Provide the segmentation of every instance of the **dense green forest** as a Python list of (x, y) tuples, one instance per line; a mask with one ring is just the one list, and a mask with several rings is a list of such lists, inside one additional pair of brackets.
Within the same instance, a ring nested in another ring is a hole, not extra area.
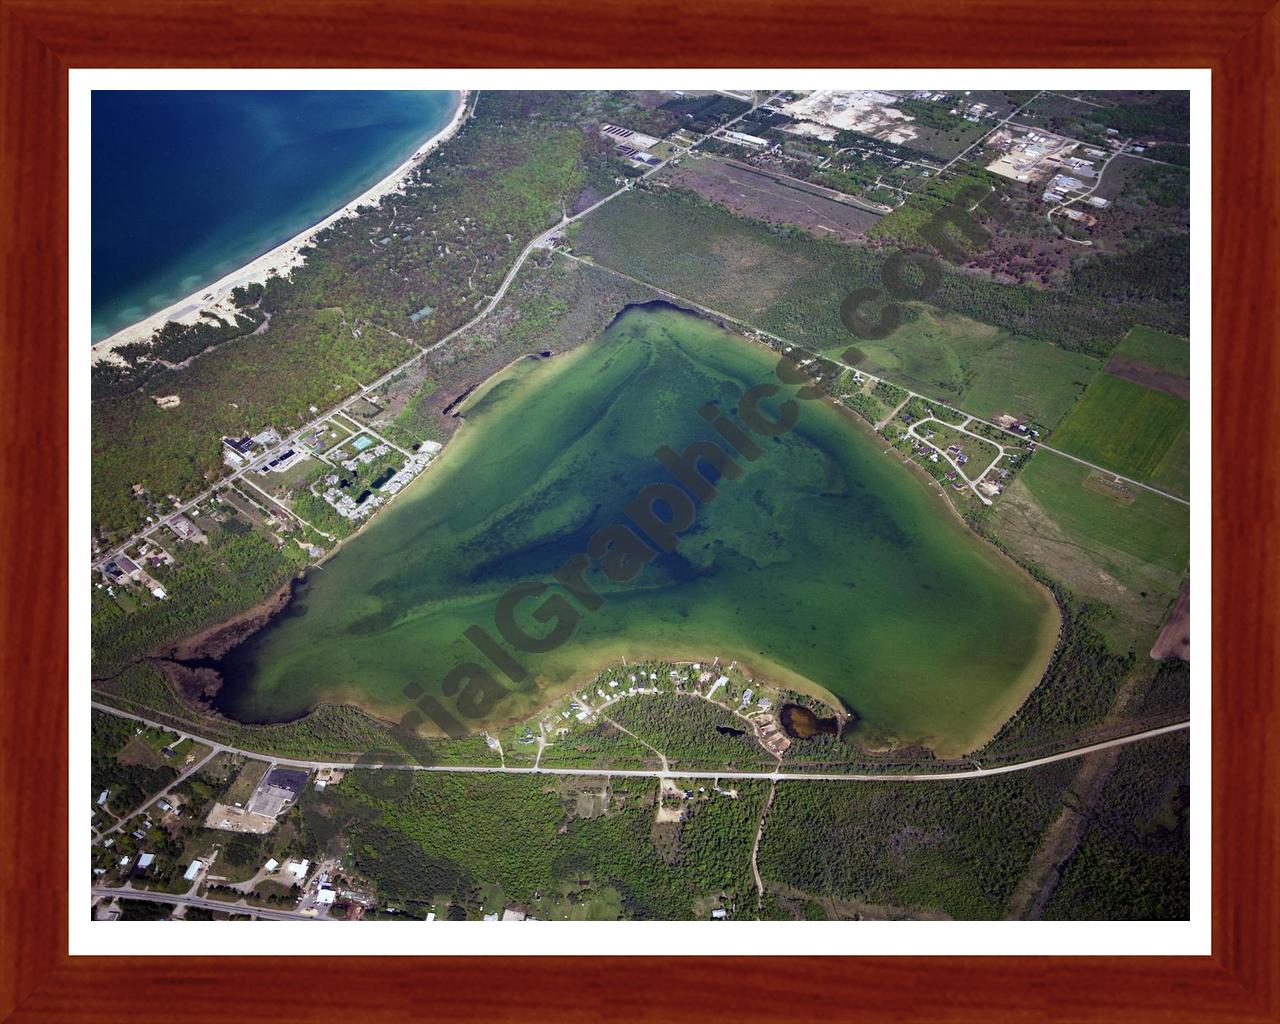
[(751, 845), (766, 785), (737, 783), (737, 798), (721, 795), (690, 802), (687, 821), (655, 824), (656, 782), (644, 779), (565, 779), (553, 781), (504, 776), (416, 776), (410, 792), (387, 800), (368, 790), (368, 773), (354, 772), (335, 788), (306, 796), (308, 817), (324, 836), (346, 835), (356, 869), (374, 882), (381, 897), (422, 908), (441, 901), (462, 905), (463, 915), (477, 912), (475, 890), (480, 883), (498, 883), (507, 898), (536, 906), (538, 896), (582, 880), (618, 890), (626, 917), (676, 919), (694, 917), (695, 902), (722, 897), (737, 898), (741, 912), (754, 911), (750, 862)]
[(1059, 809), (1062, 792), (1076, 770), (1069, 762), (981, 780), (908, 784), (839, 782), (779, 782), (759, 853), (759, 866), (766, 883), (778, 883), (819, 896), (832, 896), (916, 912), (938, 909), (957, 919), (999, 919), (1043, 832)]
[(751, 724), (718, 705), (694, 695), (661, 693), (626, 699), (609, 709), (608, 716), (621, 726), (666, 755), (672, 768), (722, 767), (747, 770), (758, 768), (766, 771), (776, 764), (754, 737)]
[(1190, 915), (1190, 755), (1188, 734), (1179, 733), (1124, 748), (1113, 774), (1092, 809), (1091, 821), (1044, 912), (1047, 919), (1098, 920), (1183, 920)]

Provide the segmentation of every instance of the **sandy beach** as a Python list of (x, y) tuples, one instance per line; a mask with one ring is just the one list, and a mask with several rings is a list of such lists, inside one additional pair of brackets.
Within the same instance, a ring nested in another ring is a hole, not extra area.
[(412, 155), (376, 184), (338, 210), (243, 266), (144, 319), (92, 345), (92, 362), (112, 358), (114, 349), (131, 343), (148, 341), (156, 329), (171, 321), (187, 324), (194, 323), (206, 310), (230, 320), (236, 312), (229, 295), (236, 287), (264, 281), (273, 273), (287, 277), (292, 270), (304, 262), (301, 250), (309, 245), (318, 233), (339, 219), (353, 214), (361, 207), (377, 204), (386, 196), (400, 191), (409, 173), (430, 152), (454, 136), (466, 119), (468, 91), (462, 90), (451, 120), (444, 128), (421, 145)]

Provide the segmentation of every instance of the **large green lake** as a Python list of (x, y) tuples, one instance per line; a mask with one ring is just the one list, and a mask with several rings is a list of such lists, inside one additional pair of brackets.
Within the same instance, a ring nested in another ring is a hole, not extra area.
[(519, 621), (540, 636), (556, 623), (534, 624), (531, 615), (548, 596), (561, 593), (581, 615), (569, 640), (550, 652), (517, 655), (531, 675), (520, 687), (510, 683), (462, 634), (474, 623), (493, 635), (497, 599), (516, 583), (547, 580), (602, 527), (628, 521), (624, 509), (646, 485), (673, 480), (654, 453), (664, 443), (679, 451), (695, 440), (723, 442), (698, 410), (713, 401), (731, 413), (746, 389), (776, 380), (774, 354), (693, 315), (663, 305), (627, 309), (597, 342), (548, 360), (523, 359), (490, 381), (464, 408), (466, 423), (426, 473), (307, 581), (287, 612), (228, 657), (220, 708), (243, 721), (276, 721), (296, 717), (322, 701), (348, 701), (397, 719), (411, 705), (403, 690), (410, 682), (438, 695), (446, 673), (461, 661), (482, 661), (510, 690), (483, 720), (509, 720), (617, 658), (736, 659), (760, 676), (837, 697), (858, 715), (865, 740), (920, 742), (950, 756), (979, 746), (1014, 711), (1039, 679), (1057, 637), (1058, 613), (1049, 593), (962, 525), (939, 490), (882, 452), (864, 427), (826, 400), (803, 401), (795, 428), (773, 439), (752, 435), (764, 452), (735, 479), (723, 478), (674, 551), (657, 557), (629, 582), (610, 582), (593, 562), (585, 577), (606, 599), (596, 611), (585, 611), (560, 584), (520, 605)]

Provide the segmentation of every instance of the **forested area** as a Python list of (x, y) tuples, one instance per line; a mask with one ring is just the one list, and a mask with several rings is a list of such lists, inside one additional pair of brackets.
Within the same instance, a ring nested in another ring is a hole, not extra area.
[(1076, 770), (1069, 762), (980, 780), (902, 784), (812, 781), (779, 783), (759, 851), (759, 868), (767, 884), (775, 882), (819, 896), (827, 895), (916, 912), (938, 910), (959, 920), (999, 919), (1046, 826), (1058, 812), (1062, 793)]
[[(326, 408), (473, 317), (499, 285), (526, 242), (560, 218), (584, 187), (597, 155), (592, 120), (601, 105), (595, 94), (490, 92), (482, 96), (475, 116), (449, 144), (424, 157), (402, 193), (336, 222), (318, 235), (303, 266), (242, 297), (253, 307), (249, 319), (270, 315), (264, 330), (243, 334), (252, 325), (166, 325), (158, 338), (164, 358), (186, 357), (212, 344), (217, 346), (181, 369), (157, 369), (138, 348), (126, 353), (137, 365), (126, 372), (99, 368), (93, 415), (93, 501), (95, 526), (107, 534), (135, 529), (149, 509), (129, 493), (135, 483), (153, 495), (191, 496), (224, 472), (219, 436), (258, 431), (270, 424), (283, 431), (307, 422), (310, 407)], [(182, 405), (161, 410), (148, 395), (180, 395)], [(127, 389), (133, 375), (146, 375), (146, 392)]]
[(1142, 696), (1139, 707), (1140, 714), (1154, 715), (1171, 713), (1190, 715), (1190, 663), (1179, 658), (1173, 657), (1158, 662)]
[[(354, 772), (322, 794), (307, 794), (307, 816), (318, 837), (347, 834), (356, 870), (370, 878), (382, 898), (406, 904), (405, 912), (418, 916), (439, 900), (454, 902), (455, 916), (477, 915), (476, 889), (482, 884), (497, 883), (508, 899), (529, 903), (537, 917), (536, 897), (584, 879), (619, 890), (626, 916), (651, 919), (687, 919), (694, 915), (694, 902), (714, 897), (751, 895), (750, 853), (765, 788), (764, 783), (737, 783), (738, 798), (719, 795), (690, 803), (688, 821), (655, 825), (656, 781), (647, 779), (544, 780), (496, 775), (416, 775), (410, 791), (386, 799), (370, 788), (369, 773)], [(577, 792), (605, 793), (598, 813), (578, 814)], [(754, 910), (754, 897), (739, 901), (739, 910)]]
[(181, 547), (183, 560), (168, 578), (168, 599), (143, 603), (128, 613), (102, 589), (94, 587), (91, 620), (94, 676), (109, 676), (139, 657), (204, 626), (218, 622), (253, 604), (286, 582), (306, 562), (302, 549), (289, 545), (279, 548), (255, 531), (240, 533), (218, 528), (209, 535), (209, 545), (186, 544)]
[(181, 363), (211, 348), (252, 333), (267, 321), (266, 315), (259, 305), (266, 289), (262, 283), (232, 289), (230, 300), (237, 312), (229, 319), (206, 310), (194, 323), (187, 324), (171, 321), (156, 330), (150, 340), (130, 343), (112, 349), (116, 359), (100, 361), (94, 365), (92, 372), (93, 394), (95, 399), (121, 396), (134, 391), (149, 378), (169, 365)]
[(1045, 919), (1098, 920), (1185, 920), (1190, 914), (1190, 755), (1188, 734), (1179, 733), (1128, 746), (1120, 755), (1116, 769), (1092, 808), (1090, 823), (1074, 855), (1065, 865), (1060, 881), (1045, 910)]
[(620, 725), (665, 754), (673, 768), (720, 767), (748, 770), (758, 767), (765, 771), (775, 762), (755, 739), (750, 724), (722, 707), (695, 695), (660, 693), (622, 700), (608, 710), (608, 716)]

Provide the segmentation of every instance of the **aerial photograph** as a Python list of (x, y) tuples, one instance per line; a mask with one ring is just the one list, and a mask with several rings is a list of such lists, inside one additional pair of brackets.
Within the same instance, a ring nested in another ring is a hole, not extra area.
[(73, 326), (73, 354), (90, 344), (89, 574), (72, 578), (90, 617), (87, 655), (91, 821), (88, 926), (124, 921), (1187, 921), (1191, 914), (1191, 160), (1191, 94), (1169, 90), (740, 89), (717, 90), (93, 90), (89, 109), (86, 316)]

